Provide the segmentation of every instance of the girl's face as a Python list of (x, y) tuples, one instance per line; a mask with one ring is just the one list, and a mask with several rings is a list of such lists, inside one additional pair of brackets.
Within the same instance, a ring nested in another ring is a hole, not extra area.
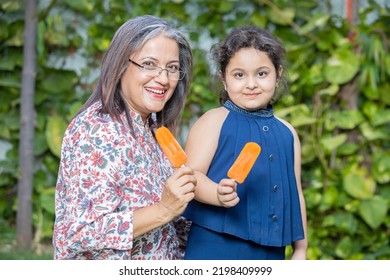
[[(164, 107), (166, 103), (172, 96), (177, 85), (178, 81), (174, 79), (170, 79), (167, 71), (163, 71), (158, 75), (153, 77), (145, 70), (129, 61), (129, 65), (121, 79), (121, 86), (123, 94), (131, 110), (141, 115), (145, 122), (151, 113), (161, 111)], [(164, 69), (179, 69), (179, 47), (175, 40), (160, 35), (157, 37), (153, 38), (146, 42), (140, 51), (131, 55), (130, 59), (140, 65), (150, 65), (157, 66)]]
[[(254, 110), (262, 108), (266, 108), (273, 96), (276, 88), (277, 80), (277, 73), (272, 62), (266, 53), (255, 49), (256, 48), (243, 48), (238, 51), (230, 60), (225, 71), (224, 87), (228, 94), (230, 99), (238, 106), (247, 110)], [(282, 73), (282, 67), (279, 70), (279, 77)]]

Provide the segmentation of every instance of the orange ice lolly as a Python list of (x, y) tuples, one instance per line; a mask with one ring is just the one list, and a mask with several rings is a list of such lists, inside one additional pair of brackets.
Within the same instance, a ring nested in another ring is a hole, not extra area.
[(156, 138), (161, 148), (165, 154), (167, 156), (173, 167), (177, 168), (183, 165), (187, 160), (187, 156), (182, 148), (168, 128), (161, 126), (163, 127), (159, 127), (156, 131)]
[(256, 143), (252, 142), (247, 142), (234, 163), (231, 167), (228, 172), (228, 177), (231, 179), (235, 179), (235, 181), (241, 184), (243, 183), (253, 166), (261, 151), (261, 147)]

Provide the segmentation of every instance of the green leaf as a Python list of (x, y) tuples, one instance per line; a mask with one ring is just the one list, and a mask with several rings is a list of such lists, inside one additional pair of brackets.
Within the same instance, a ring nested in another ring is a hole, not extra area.
[(309, 115), (301, 113), (294, 115), (291, 118), (291, 122), (293, 126), (297, 127), (305, 125), (309, 125), (314, 123), (318, 120), (317, 119)]
[(9, 76), (5, 78), (0, 78), (0, 86), (4, 87), (19, 88), (17, 89), (21, 88), (21, 83), (20, 78), (13, 75), (14, 76)]
[(330, 152), (339, 147), (346, 142), (347, 138), (347, 135), (345, 134), (338, 134), (340, 135), (331, 136), (326, 138), (322, 138), (320, 141), (322, 146), (324, 147), (326, 151)]
[(381, 109), (372, 116), (371, 123), (375, 126), (377, 126), (390, 123), (390, 109)]
[(351, 155), (356, 154), (357, 150), (358, 152), (359, 147), (358, 145), (354, 143), (350, 143), (346, 142), (338, 148), (338, 152), (337, 150), (338, 155)]
[(343, 180), (343, 186), (345, 191), (351, 196), (355, 198), (362, 199), (367, 199), (373, 197), (376, 187), (376, 182), (372, 177), (365, 169), (354, 167), (352, 167), (344, 173)]
[(347, 49), (342, 49), (335, 52), (326, 62), (325, 69), (324, 68), (325, 74), (325, 79), (332, 84), (343, 84), (351, 80), (356, 74), (359, 70), (359, 60), (355, 53)]
[(0, 61), (0, 70), (4, 70), (11, 71), (15, 69), (16, 62), (15, 57), (11, 56), (12, 55), (8, 55), (3, 57), (2, 58)]
[(228, 12), (232, 10), (233, 8), (233, 3), (229, 1), (220, 1), (219, 4), (218, 8), (218, 12), (223, 14)]
[(342, 232), (346, 232), (351, 234), (355, 233), (358, 229), (358, 224), (357, 220), (353, 214), (343, 211), (345, 212), (336, 212), (333, 214), (327, 215), (324, 219), (322, 225), (323, 227), (327, 227), (331, 226), (342, 231)]
[(322, 13), (316, 13), (318, 14), (314, 14), (306, 24), (299, 30), (299, 34), (302, 35), (309, 33), (315, 29), (316, 27), (320, 27), (327, 23), (330, 17), (330, 15)]
[(390, 137), (386, 128), (375, 128), (371, 126), (368, 122), (363, 122), (359, 127), (364, 137), (369, 141), (377, 140), (382, 139), (389, 139)]
[(291, 115), (291, 117), (290, 121), (293, 126), (297, 127), (305, 125), (314, 124), (312, 123), (318, 122), (316, 118), (312, 117), (312, 112), (308, 107), (306, 104), (298, 104), (300, 105), (291, 106), (284, 108), (278, 108), (277, 113), (278, 116), (282, 118), (287, 117), (285, 116)]
[(54, 203), (55, 201), (54, 197), (55, 193), (55, 188), (48, 188), (50, 189), (46, 189), (41, 192), (39, 198), (40, 206), (48, 212), (48, 213), (55, 214), (55, 207)]
[(336, 84), (332, 84), (327, 88), (325, 88), (318, 91), (319, 95), (324, 95), (333, 96), (337, 94), (339, 90), (339, 86)]
[(50, 150), (51, 150), (53, 154), (60, 158), (61, 154), (61, 149), (62, 139), (65, 131), (67, 127), (67, 124), (61, 117), (57, 116), (49, 116), (48, 119), (47, 125), (45, 133), (47, 142)]
[(338, 198), (339, 194), (337, 188), (335, 187), (329, 187), (325, 189), (323, 193), (322, 200), (320, 207), (322, 211), (328, 210), (329, 209), (333, 206), (336, 205)]
[(360, 206), (359, 209), (359, 213), (362, 218), (372, 229), (376, 229), (384, 222), (387, 215), (388, 210), (387, 201), (381, 197), (379, 196), (374, 196), (372, 199), (368, 200), (362, 201)]
[(69, 111), (67, 115), (67, 117), (69, 120), (73, 118), (73, 117), (79, 110), (82, 107), (83, 103), (84, 102), (79, 101), (75, 101), (77, 102), (72, 103), (69, 109)]
[(259, 13), (253, 13), (251, 17), (251, 22), (255, 25), (261, 27), (267, 26), (266, 25), (267, 19)]
[(347, 236), (345, 236), (338, 242), (335, 248), (335, 251), (336, 255), (342, 259), (348, 259), (349, 256), (353, 253), (355, 244), (354, 243), (351, 237)]
[(321, 65), (319, 64), (313, 64), (310, 69), (309, 73), (311, 84), (319, 84), (323, 82), (323, 69)]
[(88, 13), (92, 12), (94, 7), (91, 1), (85, 0), (65, 0), (65, 3), (75, 10), (84, 13)]
[(96, 46), (98, 50), (102, 51), (106, 51), (108, 48), (110, 44), (111, 40), (112, 39), (106, 38), (96, 38), (94, 41), (94, 45)]
[(46, 139), (45, 134), (40, 132), (36, 132), (34, 136), (34, 155), (37, 156), (41, 155), (42, 154), (46, 151), (48, 147)]
[(291, 8), (286, 8), (284, 9), (280, 9), (280, 13), (276, 13), (275, 11), (271, 10), (267, 10), (267, 14), (270, 21), (281, 25), (287, 25), (292, 22), (295, 16), (295, 10)]
[(381, 100), (383, 104), (390, 105), (390, 94), (388, 94), (390, 91), (390, 83), (384, 83), (380, 86), (379, 91), (381, 94)]
[(8, 140), (11, 138), (11, 134), (9, 129), (7, 129), (9, 128), (3, 125), (0, 125), (0, 139), (2, 138)]
[(307, 209), (317, 209), (319, 204), (321, 203), (322, 196), (321, 195), (319, 192), (312, 188), (306, 190), (305, 195), (306, 205)]
[(336, 126), (342, 129), (353, 129), (362, 122), (363, 122), (364, 118), (362, 114), (357, 110), (344, 110), (346, 111), (341, 111), (335, 112), (332, 116), (335, 122)]
[(388, 151), (384, 153), (375, 153), (373, 156), (373, 175), (375, 179), (378, 183), (385, 184), (390, 182), (390, 151)]
[(58, 94), (58, 93), (62, 93), (70, 91), (74, 91), (74, 87), (78, 80), (78, 78), (75, 72), (74, 71), (66, 70), (58, 70), (52, 69), (46, 76), (42, 81), (41, 88), (46, 92)]
[(311, 162), (316, 159), (315, 149), (313, 145), (305, 144), (307, 145), (302, 145), (302, 153), (301, 151), (302, 157), (302, 164), (305, 164)]

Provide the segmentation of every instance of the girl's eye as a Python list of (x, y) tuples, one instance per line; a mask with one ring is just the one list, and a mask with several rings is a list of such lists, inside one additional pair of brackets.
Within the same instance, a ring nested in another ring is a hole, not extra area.
[(242, 73), (236, 73), (233, 75), (237, 78), (243, 78), (244, 76), (244, 74)]
[(258, 76), (263, 77), (264, 77), (268, 74), (265, 72), (260, 72), (259, 71)]

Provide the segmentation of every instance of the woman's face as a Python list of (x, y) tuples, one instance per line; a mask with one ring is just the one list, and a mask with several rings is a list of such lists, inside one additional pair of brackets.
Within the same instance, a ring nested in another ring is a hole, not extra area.
[[(238, 106), (247, 110), (254, 110), (262, 108), (266, 108), (273, 96), (276, 88), (277, 80), (277, 74), (274, 65), (266, 53), (252, 48), (243, 48), (236, 53), (230, 60), (227, 66), (225, 73), (224, 85), (230, 99)], [(281, 67), (279, 71), (279, 77), (282, 73)]]
[[(144, 122), (152, 112), (158, 112), (162, 110), (166, 103), (172, 96), (178, 82), (179, 81), (169, 78), (167, 71), (162, 71), (159, 75), (152, 77), (149, 73), (133, 63), (129, 62), (129, 65), (121, 79), (121, 88), (128, 105), (131, 110), (141, 115)], [(140, 51), (131, 55), (130, 59), (140, 65), (150, 65), (157, 66), (161, 68), (168, 68), (172, 69), (179, 68), (179, 48), (177, 42), (160, 34), (158, 37), (153, 38), (146, 42)]]

